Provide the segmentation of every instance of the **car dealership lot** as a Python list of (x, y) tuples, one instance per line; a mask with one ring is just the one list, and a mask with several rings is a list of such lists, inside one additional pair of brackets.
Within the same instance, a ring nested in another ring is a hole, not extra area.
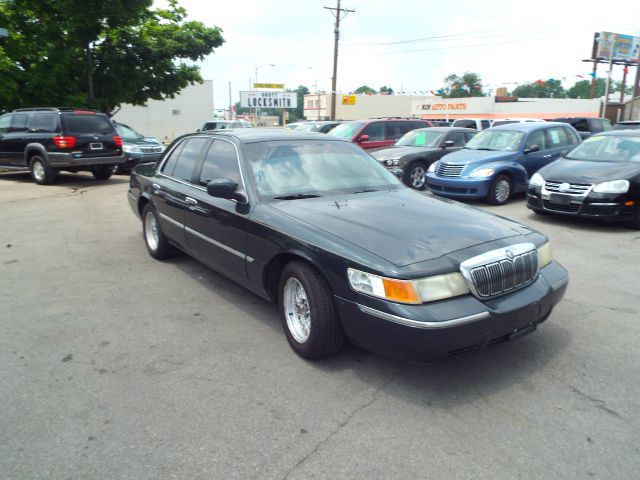
[(555, 257), (570, 271), (570, 285), (564, 300), (535, 334), (475, 355), (450, 359), (428, 365), (416, 365), (376, 356), (350, 346), (328, 360), (307, 363), (288, 347), (276, 308), (187, 257), (158, 263), (146, 253), (139, 222), (126, 203), (128, 177), (116, 176), (107, 182), (96, 182), (91, 175), (63, 175), (54, 186), (36, 186), (25, 173), (0, 175), (0, 359), (4, 368), (0, 374), (0, 471), (5, 478), (456, 478), (637, 478), (640, 474), (640, 325), (640, 294), (640, 232), (618, 226), (533, 214), (519, 197), (500, 207), (479, 206), (528, 224), (550, 236)]

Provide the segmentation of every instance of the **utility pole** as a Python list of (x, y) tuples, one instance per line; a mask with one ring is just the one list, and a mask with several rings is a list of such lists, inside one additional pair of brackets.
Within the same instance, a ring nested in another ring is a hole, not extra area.
[(334, 43), (334, 57), (332, 83), (331, 104), (331, 114), (330, 119), (335, 121), (336, 101), (337, 75), (338, 45), (339, 43), (339, 34), (340, 20), (345, 17), (348, 13), (355, 12), (354, 10), (342, 9), (340, 6), (340, 0), (337, 0), (337, 8), (327, 7), (323, 7), (326, 9), (331, 10), (336, 20), (334, 30), (334, 34), (335, 38)]

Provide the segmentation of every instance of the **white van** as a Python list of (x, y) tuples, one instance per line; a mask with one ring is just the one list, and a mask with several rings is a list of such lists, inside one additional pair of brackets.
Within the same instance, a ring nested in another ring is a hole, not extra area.
[(456, 119), (450, 127), (469, 128), (479, 131), (487, 129), (491, 127), (492, 119), (478, 118), (464, 118), (460, 119)]

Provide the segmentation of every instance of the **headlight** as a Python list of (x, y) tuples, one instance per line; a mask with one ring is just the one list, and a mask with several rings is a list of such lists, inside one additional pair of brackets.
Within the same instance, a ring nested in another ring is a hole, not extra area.
[(492, 176), (495, 172), (495, 170), (493, 169), (478, 169), (471, 172), (470, 176), (473, 177), (477, 177), (484, 178)]
[(383, 277), (349, 268), (347, 274), (350, 285), (355, 291), (391, 301), (401, 303), (418, 304), (470, 293), (467, 285), (462, 275), (458, 272), (412, 280), (400, 280)]
[(539, 268), (543, 268), (552, 262), (553, 258), (551, 249), (550, 242), (546, 241), (544, 244), (537, 248), (538, 258), (538, 264)]
[(538, 173), (534, 173), (530, 179), (529, 182), (529, 186), (540, 187), (544, 186), (544, 178)]
[(128, 153), (140, 153), (141, 151), (139, 147), (135, 145), (130, 145), (126, 144), (124, 145), (123, 146), (123, 150)]
[(615, 180), (597, 184), (592, 191), (596, 193), (610, 193), (614, 194), (621, 193), (626, 193), (629, 188), (629, 180)]
[(399, 159), (388, 159), (383, 163), (388, 166), (398, 166), (399, 164)]
[(436, 169), (438, 162), (433, 162), (428, 168), (427, 172), (433, 173), (437, 170)]

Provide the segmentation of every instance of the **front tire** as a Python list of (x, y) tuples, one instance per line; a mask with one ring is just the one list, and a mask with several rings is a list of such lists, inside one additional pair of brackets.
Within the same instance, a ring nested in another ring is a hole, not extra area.
[(48, 185), (54, 183), (56, 177), (56, 173), (43, 158), (39, 155), (34, 155), (30, 160), (29, 166), (32, 179), (38, 184), (43, 185)]
[(338, 352), (344, 343), (344, 335), (333, 301), (332, 295), (325, 280), (315, 268), (301, 261), (292, 261), (285, 266), (281, 274), (279, 284), (279, 306), (284, 329), (289, 344), (298, 355), (307, 359), (317, 359), (327, 357)]
[(95, 179), (100, 180), (107, 180), (113, 175), (114, 169), (111, 165), (106, 167), (102, 167), (98, 168), (92, 170), (92, 173)]
[(496, 205), (503, 205), (508, 201), (512, 193), (512, 181), (507, 175), (498, 175), (492, 182), (488, 193), (486, 199), (489, 204)]
[(415, 161), (408, 166), (404, 177), (404, 181), (406, 185), (414, 189), (419, 190), (425, 190), (426, 178), (427, 167), (424, 162), (419, 161)]
[(169, 242), (167, 238), (161, 230), (157, 214), (154, 207), (148, 203), (144, 208), (142, 213), (143, 227), (143, 235), (148, 252), (155, 259), (161, 260), (173, 257), (178, 251)]

